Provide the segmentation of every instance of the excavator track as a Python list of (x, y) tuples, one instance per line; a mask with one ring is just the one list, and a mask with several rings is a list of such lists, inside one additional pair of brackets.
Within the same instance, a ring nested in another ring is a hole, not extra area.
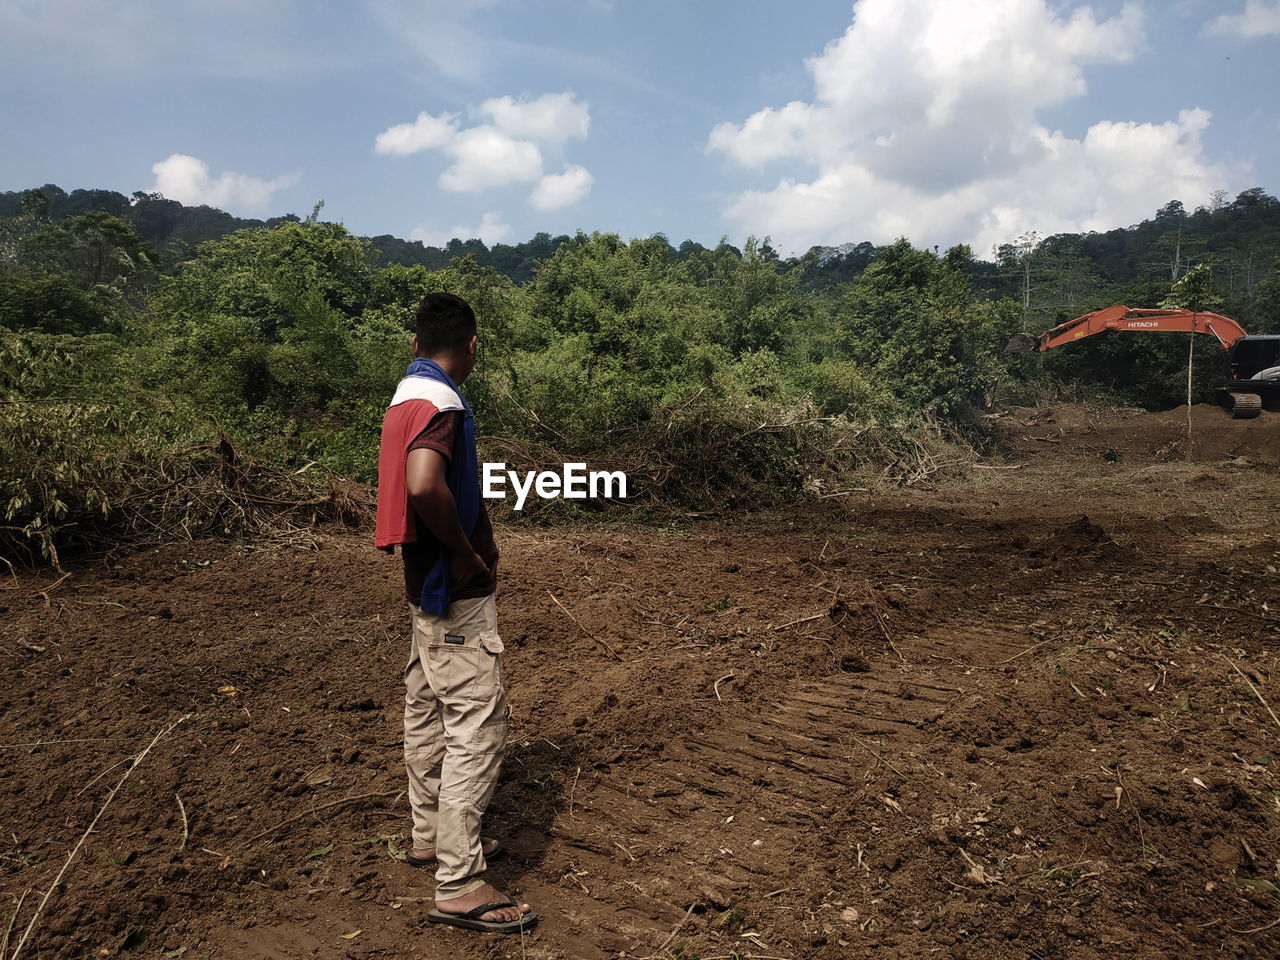
[(1262, 408), (1262, 398), (1259, 394), (1230, 392), (1228, 395), (1230, 399), (1230, 411), (1234, 419), (1250, 419), (1259, 416)]

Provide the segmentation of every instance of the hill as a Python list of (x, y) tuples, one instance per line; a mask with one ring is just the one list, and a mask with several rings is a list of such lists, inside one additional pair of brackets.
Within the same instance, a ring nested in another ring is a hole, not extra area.
[[(1152, 303), (1151, 287), (1166, 285), (1199, 261), (1211, 263), (1228, 299), (1248, 302), (1257, 298), (1260, 285), (1272, 275), (1280, 247), (1280, 200), (1256, 186), (1230, 200), (1220, 192), (1206, 205), (1189, 212), (1180, 201), (1172, 200), (1140, 223), (1103, 232), (1064, 233), (1043, 237), (1031, 234), (986, 253), (959, 248), (974, 287), (994, 299), (1006, 296), (1027, 301), (1030, 312), (1048, 316), (1063, 312), (1074, 316), (1089, 299), (1123, 299)], [(48, 215), (54, 223), (97, 210), (131, 221), (144, 241), (175, 259), (185, 259), (195, 245), (241, 229), (300, 221), (293, 213), (261, 220), (240, 218), (209, 206), (188, 206), (155, 193), (136, 192), (129, 196), (102, 188), (66, 190), (51, 183), (38, 188), (48, 200)], [(383, 264), (421, 265), (433, 270), (446, 268), (455, 257), (473, 256), (479, 266), (492, 268), (520, 285), (531, 281), (537, 261), (550, 257), (570, 236), (539, 232), (523, 243), (488, 245), (478, 238), (454, 238), (442, 247), (383, 234), (367, 238)], [(784, 260), (765, 243), (760, 251), (777, 259), (780, 266), (797, 270), (804, 285), (816, 291), (851, 281), (862, 274), (883, 249), (865, 240), (834, 246), (814, 246), (802, 255)], [(682, 261), (709, 249), (690, 239), (675, 247), (659, 234), (670, 261)], [(23, 191), (0, 192), (0, 219), (19, 215)]]

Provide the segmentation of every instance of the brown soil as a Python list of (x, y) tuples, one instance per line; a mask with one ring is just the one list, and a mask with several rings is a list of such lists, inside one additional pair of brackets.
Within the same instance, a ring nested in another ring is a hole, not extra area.
[(195, 958), (490, 957), (1058, 958), (1280, 956), (1280, 675), (1279, 415), (1235, 423), (1213, 408), (1194, 410), (1199, 462), (1185, 461), (1185, 410), (1155, 415), (1065, 407), (1005, 417), (1014, 437), (1006, 454), (935, 490), (895, 490), (678, 528), (503, 528), (500, 605), (514, 718), (512, 747), (487, 826), (513, 853), (494, 867), (496, 881), (534, 903), (544, 920), (522, 943), (427, 926), (432, 877), (395, 859), (408, 834), (398, 729), (407, 626), (396, 565), (356, 536), (321, 539), (319, 550), (187, 543), (53, 575), (19, 575), (0, 591), (0, 923), (26, 891), (9, 948), (132, 759), (175, 720), (111, 800), (41, 913), (21, 957), (159, 956)]

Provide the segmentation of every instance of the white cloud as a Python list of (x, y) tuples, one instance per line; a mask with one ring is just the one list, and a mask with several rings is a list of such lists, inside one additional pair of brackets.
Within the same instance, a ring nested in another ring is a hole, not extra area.
[(443, 149), (455, 162), (441, 174), (439, 182), (443, 189), (459, 192), (477, 192), (515, 182), (529, 182), (537, 180), (542, 175), (542, 155), (537, 145), (529, 141), (513, 139), (490, 125), (469, 128), (459, 134)]
[(530, 199), (540, 209), (554, 209), (580, 200), (590, 189), (592, 177), (584, 168), (572, 164), (563, 173), (543, 177), (543, 154), (539, 142), (554, 146), (570, 138), (586, 138), (589, 128), (589, 107), (567, 92), (517, 100), (508, 96), (487, 99), (475, 112), (493, 121), (462, 129), (455, 114), (432, 115), (422, 111), (414, 121), (390, 127), (375, 137), (376, 153), (406, 155), (428, 150), (438, 150), (453, 162), (439, 176), (440, 188), (454, 192), (474, 193), (516, 183), (539, 182)]
[(375, 140), (375, 152), (382, 154), (407, 155), (423, 150), (444, 147), (457, 133), (456, 115), (447, 113), (436, 117), (424, 112), (420, 113), (415, 121), (392, 126), (378, 135)]
[(1241, 12), (1234, 14), (1222, 14), (1208, 25), (1207, 32), (1213, 34), (1235, 36), (1247, 39), (1280, 34), (1280, 0), (1245, 0), (1245, 7)]
[(478, 238), (490, 246), (511, 236), (513, 232), (512, 226), (501, 221), (501, 213), (485, 212), (482, 216), (480, 225), (473, 227), (457, 225), (448, 230), (434, 230), (420, 226), (411, 232), (410, 239), (419, 241), (429, 246), (443, 247), (453, 238), (464, 240)]
[(422, 111), (415, 121), (390, 127), (375, 137), (375, 153), (407, 155), (427, 150), (440, 150), (454, 162), (440, 175), (439, 184), (443, 189), (455, 192), (479, 192), (489, 188), (515, 183), (537, 181), (542, 175), (542, 155), (538, 145), (528, 140), (518, 139), (491, 125), (480, 125), (459, 131), (454, 114), (432, 115)]
[(740, 126), (730, 122), (723, 122), (712, 129), (708, 142), (708, 150), (724, 152), (741, 165), (756, 168), (789, 156), (803, 156), (807, 149), (805, 141), (812, 124), (813, 107), (806, 103), (794, 100), (780, 110), (766, 108), (752, 115)]
[(480, 114), (488, 117), (497, 128), (514, 137), (523, 137), (553, 143), (559, 143), (571, 138), (586, 139), (590, 122), (588, 104), (577, 101), (574, 94), (566, 92), (558, 94), (546, 94), (531, 100), (524, 98), (516, 100), (509, 96), (485, 100), (479, 107)]
[(190, 205), (205, 204), (229, 211), (261, 211), (266, 207), (276, 193), (294, 185), (300, 178), (300, 173), (289, 174), (269, 180), (227, 170), (215, 178), (206, 163), (194, 157), (176, 153), (151, 167), (156, 179), (151, 191), (162, 193), (165, 197)]
[(572, 205), (582, 200), (590, 192), (594, 179), (590, 172), (580, 165), (568, 165), (562, 174), (550, 174), (540, 180), (530, 195), (530, 202), (538, 210), (549, 211)]
[(711, 131), (706, 147), (749, 169), (784, 163), (791, 169), (771, 190), (750, 190), (730, 200), (725, 212), (745, 230), (770, 235), (788, 249), (867, 238), (882, 243), (904, 233), (918, 243), (973, 242), (978, 253), (1025, 230), (1101, 229), (1136, 221), (1175, 195), (1196, 202), (1223, 183), (1223, 173), (1205, 157), (1200, 138), (1210, 114), (1192, 109), (1165, 123), (1098, 122), (1079, 140), (1038, 123), (1039, 111), (1083, 94), (1088, 63), (1129, 61), (1144, 45), (1141, 11), (1131, 4), (1111, 19), (1100, 20), (1088, 6), (1067, 14), (1044, 0), (857, 0), (851, 27), (806, 64), (814, 79), (814, 99), (761, 110), (740, 124), (722, 122)]

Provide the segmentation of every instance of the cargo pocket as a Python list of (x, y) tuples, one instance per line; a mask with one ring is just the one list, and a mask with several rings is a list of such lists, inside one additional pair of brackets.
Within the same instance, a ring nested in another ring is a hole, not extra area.
[(505, 647), (497, 631), (481, 635), (476, 694), (477, 699), (489, 700), (501, 691), (501, 655)]
[(470, 700), (477, 699), (478, 676), (482, 673), (481, 663), (488, 658), (474, 638), (467, 638), (463, 644), (441, 643), (431, 643), (428, 648), (429, 663), (427, 667), (428, 681), (433, 693), (439, 700)]

